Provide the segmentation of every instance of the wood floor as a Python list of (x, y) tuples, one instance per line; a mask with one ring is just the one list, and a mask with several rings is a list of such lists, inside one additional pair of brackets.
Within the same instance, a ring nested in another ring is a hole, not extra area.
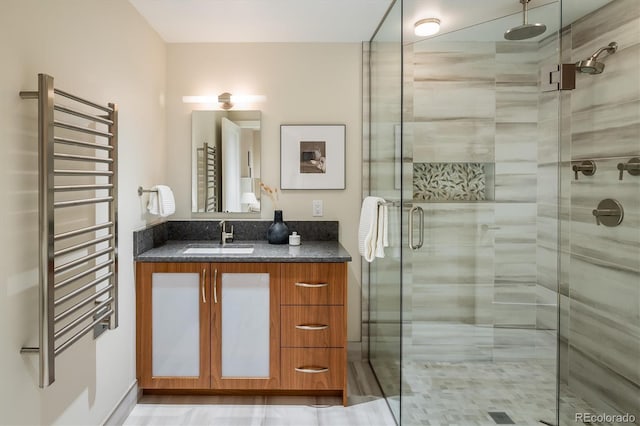
[(172, 396), (146, 395), (140, 400), (124, 423), (125, 426), (151, 425), (155, 426), (182, 425), (239, 426), (395, 426), (395, 422), (366, 361), (349, 362), (348, 371), (348, 381), (349, 403), (347, 407), (341, 406), (341, 397), (237, 396)]

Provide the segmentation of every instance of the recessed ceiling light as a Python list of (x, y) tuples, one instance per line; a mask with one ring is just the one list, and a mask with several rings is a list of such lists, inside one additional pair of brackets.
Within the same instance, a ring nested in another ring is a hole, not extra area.
[(416, 36), (423, 37), (433, 35), (439, 32), (440, 28), (440, 20), (436, 18), (426, 18), (428, 19), (423, 19), (416, 22), (414, 26), (414, 32)]

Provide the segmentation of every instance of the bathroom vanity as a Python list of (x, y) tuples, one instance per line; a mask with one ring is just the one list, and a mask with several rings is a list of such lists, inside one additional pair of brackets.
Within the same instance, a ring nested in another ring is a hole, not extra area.
[[(242, 241), (240, 245), (232, 245), (222, 253), (210, 254), (218, 250), (215, 242), (170, 241), (136, 255), (137, 378), (140, 388), (147, 393), (205, 393), (316, 395), (340, 395), (346, 405), (346, 323), (347, 263), (352, 258), (337, 241), (307, 241), (300, 246), (270, 245), (263, 241)], [(233, 247), (243, 248), (234, 253)]]

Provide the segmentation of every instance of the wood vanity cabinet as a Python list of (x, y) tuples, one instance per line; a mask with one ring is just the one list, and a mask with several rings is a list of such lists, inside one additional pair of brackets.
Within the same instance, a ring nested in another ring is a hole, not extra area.
[(193, 391), (298, 394), (340, 394), (346, 406), (346, 311), (347, 263), (174, 263), (138, 262), (136, 266), (137, 374), (140, 387), (144, 389), (181, 389)]
[(281, 273), (281, 369), (280, 373), (282, 389), (312, 391), (337, 391), (342, 394), (343, 404), (347, 405), (347, 392), (346, 373), (347, 361), (346, 338), (346, 312), (347, 270), (346, 263), (283, 263)]
[(137, 374), (140, 387), (144, 389), (262, 389), (277, 388), (279, 384), (280, 341), (279, 310), (279, 264), (270, 263), (143, 263), (136, 264), (137, 308)]

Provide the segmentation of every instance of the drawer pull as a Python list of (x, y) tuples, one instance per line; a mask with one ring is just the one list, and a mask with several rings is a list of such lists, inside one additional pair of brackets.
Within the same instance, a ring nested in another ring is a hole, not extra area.
[(329, 371), (329, 368), (324, 367), (308, 366), (304, 366), (306, 367), (295, 368), (296, 373), (297, 372), (304, 373), (324, 373)]
[(297, 282), (296, 281), (295, 286), (309, 288), (317, 288), (326, 287), (330, 284), (326, 283), (321, 283), (315, 284), (299, 282)]
[(296, 325), (295, 327), (296, 329), (305, 330), (324, 330), (330, 327), (328, 326), (330, 325), (318, 324), (304, 324), (300, 325)]

